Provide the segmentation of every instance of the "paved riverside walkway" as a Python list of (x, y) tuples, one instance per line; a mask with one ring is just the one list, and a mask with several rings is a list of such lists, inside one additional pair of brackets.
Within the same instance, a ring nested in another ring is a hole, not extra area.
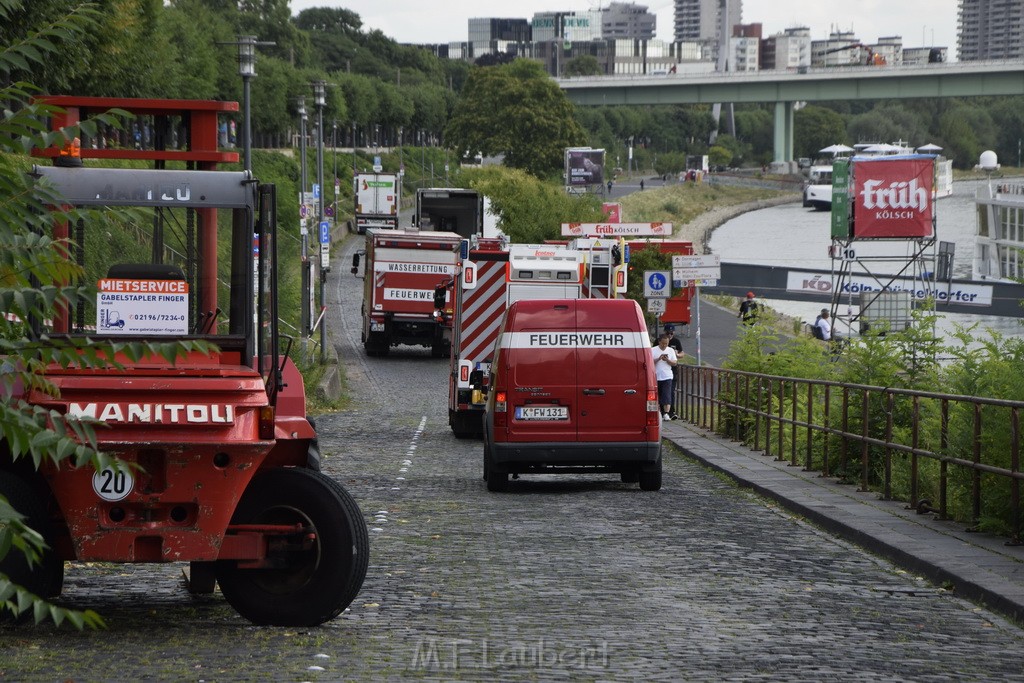
[[(822, 527), (942, 586), (951, 587), (957, 594), (1024, 623), (1024, 546), (1006, 546), (1006, 539), (982, 533), (969, 533), (963, 524), (938, 520), (935, 514), (919, 514), (901, 502), (881, 500), (878, 492), (859, 492), (855, 485), (838, 484), (836, 480), (774, 458), (681, 420), (663, 423), (663, 436), (688, 455)], [(719, 366), (737, 332), (736, 314), (702, 300), (701, 308), (702, 358), (705, 365)], [(682, 337), (684, 351), (692, 356), (695, 352), (695, 329), (689, 338)]]

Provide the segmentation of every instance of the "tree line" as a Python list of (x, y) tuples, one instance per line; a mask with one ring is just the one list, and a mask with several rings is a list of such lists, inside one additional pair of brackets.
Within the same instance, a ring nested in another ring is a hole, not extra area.
[[(557, 178), (564, 146), (586, 145), (608, 149), (608, 167), (670, 173), (684, 170), (686, 154), (710, 154), (715, 165), (759, 167), (773, 159), (773, 105), (738, 105), (715, 122), (709, 105), (572, 107), (536, 63), (528, 66), (505, 55), (484, 55), (475, 64), (439, 58), (421, 47), (399, 44), (378, 30), (366, 30), (359, 15), (345, 8), (313, 7), (292, 16), (289, 0), (97, 0), (90, 4), (101, 18), (96, 28), (57, 52), (33, 70), (33, 82), (45, 93), (98, 96), (242, 100), (242, 83), (237, 66), (237, 35), (255, 35), (260, 42), (251, 89), (252, 132), (256, 146), (292, 146), (298, 126), (298, 98), (305, 97), (307, 110), (313, 114), (311, 81), (328, 82), (323, 115), (327, 140), (345, 146), (444, 146), (459, 153), (504, 154), (508, 164), (542, 177)], [(1024, 97), (817, 102), (795, 112), (795, 155), (813, 158), (819, 149), (838, 143), (905, 141), (912, 145), (939, 144), (959, 168), (972, 168), (982, 150), (993, 149), (1006, 166), (1018, 159), (1024, 125)], [(13, 6), (11, 21), (0, 27), (0, 43), (8, 44), (81, 7), (81, 0), (4, 0)], [(588, 73), (588, 64), (571, 62), (573, 72)]]

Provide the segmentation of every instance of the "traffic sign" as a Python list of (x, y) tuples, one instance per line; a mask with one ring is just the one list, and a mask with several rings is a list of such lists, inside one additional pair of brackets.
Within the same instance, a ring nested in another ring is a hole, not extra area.
[(698, 280), (716, 280), (721, 278), (720, 256), (716, 255), (673, 255), (672, 260), (673, 265), (672, 278), (675, 282)]
[(666, 298), (649, 298), (647, 302), (647, 312), (657, 314), (663, 314), (666, 310)]
[(312, 192), (314, 199), (319, 199), (321, 195), (320, 190), (320, 185), (315, 183), (312, 186), (313, 191)]
[(720, 256), (716, 254), (708, 255), (672, 255), (672, 268), (705, 268), (720, 267)]
[(670, 281), (671, 273), (667, 271), (644, 271), (644, 296), (649, 299), (652, 298), (668, 298), (672, 292), (670, 292), (671, 286)]
[(320, 223), (320, 244), (330, 244), (330, 224), (327, 220)]
[(329, 205), (325, 207), (324, 211), (324, 215), (328, 217), (333, 217), (334, 215), (334, 207)]

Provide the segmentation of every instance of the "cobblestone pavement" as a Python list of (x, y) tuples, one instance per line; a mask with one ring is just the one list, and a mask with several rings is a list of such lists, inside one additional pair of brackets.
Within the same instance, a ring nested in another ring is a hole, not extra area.
[[(488, 493), (481, 478), (481, 443), (454, 439), (446, 422), (446, 362), (430, 359), (427, 349), (399, 349), (386, 358), (367, 358), (358, 345), (359, 281), (338, 267), (329, 291), (339, 301), (328, 319), (346, 374), (352, 409), (318, 418), (326, 471), (344, 483), (361, 505), (371, 530), (371, 562), (363, 589), (349, 610), (326, 626), (312, 629), (256, 628), (235, 615), (219, 595), (193, 599), (182, 589), (178, 567), (70, 566), (67, 600), (103, 612), (112, 628), (104, 633), (77, 633), (22, 626), (0, 628), (0, 678), (15, 680), (545, 680), (861, 680), (866, 681), (1024, 680), (1024, 630), (831, 536), (673, 452), (666, 453), (663, 489), (653, 494), (605, 475), (522, 477), (504, 494)], [(358, 241), (350, 238), (339, 258), (344, 265)]]

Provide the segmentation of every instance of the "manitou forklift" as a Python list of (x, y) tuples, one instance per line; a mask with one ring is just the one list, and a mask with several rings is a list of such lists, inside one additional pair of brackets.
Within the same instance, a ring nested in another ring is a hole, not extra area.
[[(315, 428), (306, 416), (303, 380), (278, 335), (275, 186), (261, 184), (247, 172), (191, 170), (89, 168), (67, 157), (62, 165), (34, 167), (31, 173), (57, 190), (67, 206), (89, 208), (90, 217), (107, 207), (133, 207), (125, 224), (112, 227), (99, 215), (54, 227), (54, 235), (72, 237), (71, 256), (90, 273), (99, 273), (96, 299), (34, 324), (40, 339), (81, 336), (117, 342), (202, 340), (212, 346), (209, 352), (192, 351), (173, 362), (153, 355), (100, 370), (48, 365), (44, 376), (60, 390), (56, 397), (32, 390), (23, 395), (30, 403), (71, 416), (94, 420), (99, 448), (125, 464), (101, 469), (44, 463), (38, 472), (26, 458), (14, 459), (0, 440), (0, 490), (50, 546), (41, 563), (29, 569), (21, 556), (11, 552), (0, 564), (0, 570), (36, 594), (50, 598), (60, 595), (65, 562), (188, 563), (189, 589), (196, 593), (212, 593), (217, 583), (230, 606), (256, 624), (295, 626), (317, 625), (338, 616), (358, 594), (368, 566), (368, 532), (359, 506), (339, 483), (321, 472)], [(95, 105), (149, 111), (174, 111), (181, 115), (225, 103), (116, 100)], [(114, 229), (134, 231), (150, 258), (98, 248)], [(230, 239), (218, 237), (217, 210), (230, 210)]]

